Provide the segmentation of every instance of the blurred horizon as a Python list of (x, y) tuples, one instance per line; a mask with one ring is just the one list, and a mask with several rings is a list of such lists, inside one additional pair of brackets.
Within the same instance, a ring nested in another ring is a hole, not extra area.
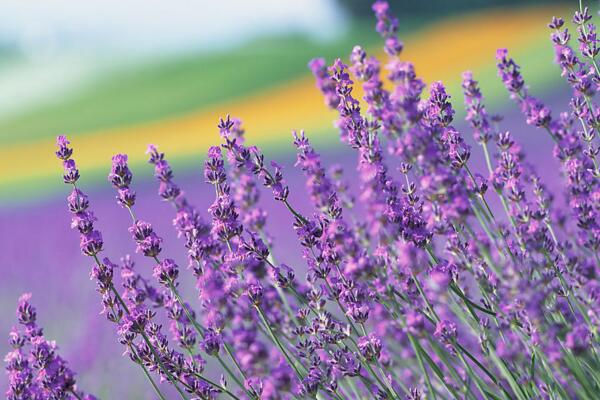
[[(0, 94), (0, 117), (21, 112), (29, 106), (52, 101), (50, 95), (59, 91), (71, 92), (81, 85), (88, 85), (100, 75), (122, 68), (192, 53), (199, 54), (224, 53), (260, 37), (297, 34), (319, 41), (328, 40), (343, 33), (347, 20), (345, 13), (331, 0), (312, 0), (284, 3), (274, 0), (258, 0), (251, 6), (240, 0), (213, 3), (210, 7), (194, 10), (194, 6), (186, 0), (177, 0), (169, 2), (134, 0), (128, 2), (93, 0), (75, 3), (69, 0), (51, 0), (42, 3), (31, 1), (5, 0), (0, 7), (0, 84), (4, 89)], [(269, 9), (268, 13), (260, 13), (260, 9)]]
[[(361, 44), (370, 52), (381, 55), (381, 40), (374, 31), (374, 19), (367, 8), (352, 1), (316, 0), (292, 3), (263, 0), (255, 8), (237, 0), (207, 10), (200, 21), (212, 20), (207, 26), (196, 23), (184, 0), (176, 0), (170, 14), (164, 12), (160, 2), (150, 1), (139, 18), (129, 18), (142, 4), (135, 1), (113, 13), (114, 3), (92, 2), (89, 7), (63, 7), (69, 0), (52, 0), (46, 4), (48, 12), (32, 3), (10, 0), (3, 5), (8, 12), (0, 12), (0, 43), (11, 37), (15, 45), (22, 42), (28, 49), (28, 30), (37, 32), (36, 45), (27, 50), (0, 57), (0, 124), (1, 166), (16, 168), (17, 174), (0, 177), (0, 207), (41, 200), (45, 194), (56, 193), (55, 180), (49, 180), (60, 168), (52, 159), (52, 142), (57, 134), (67, 134), (76, 141), (78, 137), (128, 137), (127, 144), (117, 150), (131, 152), (133, 163), (140, 164), (146, 144), (156, 141), (183, 168), (188, 169), (190, 159), (203, 153), (220, 115), (248, 112), (248, 104), (269, 104), (268, 96), (284, 99), (293, 92), (307, 115), (275, 124), (255, 121), (261, 118), (258, 109), (247, 115), (236, 115), (248, 121), (250, 139), (256, 137), (261, 145), (287, 142), (292, 129), (306, 129), (319, 135), (330, 130), (332, 117), (322, 105), (306, 66), (309, 59), (318, 56), (346, 59), (354, 44)], [(451, 13), (437, 0), (428, 5), (420, 6), (392, 3), (400, 16), (401, 37), (406, 40), (406, 59), (415, 59), (417, 71), (428, 83), (440, 79), (446, 81), (458, 111), (462, 109), (459, 81), (462, 70), (469, 69), (482, 78), (494, 75), (494, 52), (497, 47), (508, 46), (523, 62), (524, 73), (536, 70), (530, 82), (546, 91), (546, 82), (556, 76), (556, 67), (551, 64), (552, 52), (545, 25), (553, 12), (568, 9), (554, 2), (529, 1), (516, 4), (497, 1), (457, 2)], [(81, 171), (95, 176), (106, 168), (111, 156), (97, 145), (76, 150), (97, 153), (80, 159)], [(498, 79), (482, 79), (482, 88), (490, 103), (507, 101)], [(183, 149), (162, 139), (176, 137), (189, 139), (200, 147)], [(441, 52), (441, 60), (450, 64), (450, 69), (435, 68), (435, 55), (426, 52)], [(159, 30), (160, 23), (172, 27), (167, 34)], [(90, 12), (101, 5), (107, 8), (97, 15)], [(458, 43), (455, 54), (445, 51), (454, 43)], [(88, 33), (101, 31), (103, 26), (107, 36)], [(80, 22), (72, 23), (78, 15), (86, 15)], [(100, 38), (103, 45), (94, 45), (94, 38)], [(28, 156), (37, 161), (35, 165), (28, 161)]]
[[(202, 7), (203, 2), (194, 6), (185, 0), (177, 0), (170, 2), (134, 0), (122, 3), (116, 0), (92, 0), (82, 3), (65, 0), (51, 0), (41, 3), (33, 1), (5, 0), (0, 7), (0, 88), (0, 118), (21, 113), (28, 108), (53, 102), (53, 96), (69, 94), (112, 72), (187, 54), (210, 54), (231, 52), (253, 41), (281, 36), (302, 37), (318, 43), (331, 42), (344, 36), (358, 24), (372, 24), (370, 2), (351, 0), (308, 0), (300, 2), (269, 0), (259, 0), (250, 4), (241, 0), (211, 3), (209, 7)], [(541, 3), (557, 3), (557, 1), (501, 1), (497, 0), (457, 1), (449, 8), (447, 2), (436, 0), (428, 2), (392, 3), (392, 7), (400, 17), (402, 25), (414, 19), (423, 21), (426, 14), (430, 22), (437, 18), (489, 7), (523, 6)]]

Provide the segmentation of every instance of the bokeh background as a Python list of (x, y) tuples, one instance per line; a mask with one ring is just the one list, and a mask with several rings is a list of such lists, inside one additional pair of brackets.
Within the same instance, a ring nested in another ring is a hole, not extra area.
[[(327, 110), (306, 66), (311, 57), (324, 56), (330, 63), (337, 56), (346, 59), (355, 43), (384, 58), (367, 0), (227, 0), (223, 1), (149, 0), (45, 0), (4, 0), (0, 2), (0, 337), (15, 323), (14, 306), (21, 292), (31, 292), (47, 336), (57, 340), (65, 357), (79, 374), (80, 386), (107, 399), (152, 399), (136, 366), (123, 359), (111, 325), (98, 315), (100, 308), (94, 285), (89, 279), (90, 262), (79, 253), (77, 233), (70, 230), (60, 164), (53, 155), (56, 134), (69, 134), (82, 175), (81, 187), (88, 192), (105, 238), (105, 254), (116, 260), (135, 249), (127, 233), (129, 219), (125, 211), (115, 204), (113, 192), (106, 179), (113, 153), (128, 152), (135, 176), (140, 218), (151, 221), (166, 239), (165, 252), (185, 265), (185, 252), (171, 225), (173, 210), (159, 199), (145, 155), (147, 143), (157, 144), (174, 166), (176, 178), (193, 202), (205, 211), (212, 201), (212, 191), (202, 180), (202, 159), (209, 145), (218, 143), (217, 119), (228, 113), (243, 120), (249, 143), (261, 146), (269, 157), (282, 163), (296, 203), (307, 213), (302, 177), (295, 167), (290, 130), (303, 128), (328, 165), (342, 163), (352, 184), (356, 157), (339, 143), (332, 123), (336, 114)], [(495, 74), (495, 49), (506, 46), (520, 64), (533, 93), (544, 98), (556, 113), (567, 106), (569, 93), (554, 62), (547, 23), (554, 14), (570, 18), (577, 2), (465, 0), (391, 1), (401, 23), (401, 36), (405, 43), (404, 59), (414, 61), (418, 74), (428, 83), (443, 79), (453, 97), (458, 122), (464, 118), (460, 85), (461, 73), (470, 68), (480, 82), (490, 111), (506, 115), (503, 127), (513, 132), (560, 200), (558, 169), (551, 156), (550, 138), (526, 126)], [(276, 257), (302, 269), (289, 216), (265, 194), (264, 205), (271, 214), (270, 233), (277, 238)], [(192, 275), (184, 272), (183, 284), (190, 298), (195, 297)], [(152, 265), (138, 256), (138, 268), (149, 276)], [(0, 353), (7, 352), (7, 340), (0, 340)], [(482, 157), (474, 148), (474, 163), (480, 165)], [(1, 377), (0, 389), (5, 390), (6, 378)]]

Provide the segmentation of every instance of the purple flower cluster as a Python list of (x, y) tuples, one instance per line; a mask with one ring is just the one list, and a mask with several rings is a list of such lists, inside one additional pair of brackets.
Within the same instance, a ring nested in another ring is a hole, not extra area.
[(47, 340), (44, 336), (42, 328), (37, 324), (37, 315), (36, 310), (30, 302), (31, 294), (23, 294), (18, 301), (16, 315), (21, 328), (14, 327), (9, 334), (9, 342), (12, 349), (5, 357), (9, 387), (5, 397), (9, 400), (31, 399), (36, 400), (93, 400), (97, 399), (92, 395), (84, 393), (77, 388), (75, 374), (68, 366), (67, 362), (57, 353), (58, 348), (55, 342)]
[(378, 0), (373, 4), (372, 8), (377, 19), (376, 30), (385, 40), (385, 51), (391, 56), (395, 56), (399, 55), (403, 48), (403, 43), (399, 40), (397, 36), (399, 24), (398, 19), (390, 13), (389, 4), (385, 1)]
[[(119, 266), (97, 256), (104, 249), (87, 196), (77, 187), (79, 175), (68, 140), (60, 135), (56, 154), (64, 166), (63, 180), (73, 188), (66, 201), (81, 238), (81, 251), (95, 260), (91, 273), (100, 293), (103, 313), (115, 326), (126, 355), (144, 372), (159, 398), (166, 399), (160, 382), (172, 386), (182, 399), (474, 399), (594, 399), (600, 389), (598, 330), (600, 323), (600, 225), (599, 150), (600, 114), (593, 98), (600, 85), (596, 31), (587, 8), (575, 12), (578, 48), (571, 48), (569, 33), (562, 19), (554, 17), (550, 24), (557, 62), (573, 91), (569, 109), (556, 117), (528, 88), (518, 65), (503, 48), (496, 53), (500, 78), (530, 124), (547, 132), (564, 177), (568, 213), (558, 206), (513, 136), (502, 129), (500, 117), (488, 114), (479, 85), (471, 72), (464, 72), (462, 83), (467, 121), (486, 162), (486, 171), (472, 171), (471, 148), (455, 125), (455, 108), (443, 83), (432, 82), (428, 97), (413, 65), (399, 59), (403, 46), (398, 37), (398, 23), (385, 0), (372, 5), (389, 60), (386, 66), (388, 84), (381, 75), (382, 63), (357, 45), (351, 52), (349, 65), (337, 58), (329, 67), (323, 58), (308, 63), (328, 107), (336, 110), (340, 140), (357, 153), (357, 181), (348, 183), (339, 167), (328, 168), (304, 131), (293, 132), (297, 166), (305, 175), (309, 212), (300, 213), (280, 165), (269, 161), (257, 147), (246, 145), (241, 122), (228, 116), (218, 122), (222, 145), (209, 148), (204, 163), (204, 179), (215, 195), (208, 210), (198, 210), (178, 185), (165, 155), (152, 145), (147, 148), (161, 198), (174, 207), (173, 229), (183, 241), (198, 293), (198, 302), (185, 302), (178, 283), (186, 278), (177, 261), (164, 254), (161, 238), (150, 223), (136, 218), (132, 171), (126, 155), (115, 154), (108, 178), (132, 222), (129, 230), (137, 251), (152, 265), (154, 281), (134, 269), (134, 260), (126, 255)], [(19, 307), (19, 319), (26, 332), (10, 334), (14, 350), (7, 358), (12, 398), (36, 398), (47, 388), (78, 397), (71, 373), (35, 325), (35, 313), (24, 298)], [(302, 264), (290, 268), (277, 240), (268, 233), (268, 214), (260, 205), (261, 185), (289, 215), (302, 252)], [(39, 352), (46, 362), (44, 374), (37, 374)], [(363, 99), (355, 98), (356, 86), (362, 85)], [(29, 357), (23, 348), (29, 345), (34, 349)], [(353, 199), (351, 187), (360, 193)]]
[(72, 222), (71, 227), (76, 228), (80, 233), (80, 247), (83, 254), (89, 256), (95, 257), (103, 248), (103, 241), (101, 233), (94, 229), (94, 223), (96, 219), (92, 211), (88, 211), (89, 205), (89, 201), (87, 195), (77, 188), (77, 182), (80, 176), (75, 162), (71, 157), (74, 151), (69, 146), (70, 143), (65, 136), (58, 136), (57, 141), (58, 150), (55, 155), (63, 162), (64, 173), (63, 178), (65, 183), (73, 186), (71, 194), (67, 198), (67, 203), (69, 210), (72, 214)]

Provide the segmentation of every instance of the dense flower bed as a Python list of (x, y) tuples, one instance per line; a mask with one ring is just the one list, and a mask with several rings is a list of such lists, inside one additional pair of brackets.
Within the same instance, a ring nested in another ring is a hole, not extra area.
[[(73, 227), (81, 233), (80, 250), (93, 261), (91, 276), (96, 281), (104, 316), (112, 323), (128, 358), (142, 369), (158, 398), (165, 399), (164, 386), (171, 385), (182, 399), (303, 399), (446, 399), (595, 399), (600, 388), (600, 360), (598, 354), (600, 240), (598, 143), (600, 111), (592, 100), (600, 84), (600, 71), (597, 64), (598, 41), (588, 8), (578, 10), (572, 19), (577, 28), (578, 52), (571, 47), (571, 36), (562, 19), (554, 18), (549, 25), (558, 63), (573, 92), (569, 110), (556, 116), (530, 93), (514, 60), (504, 48), (497, 51), (498, 74), (528, 121), (555, 142), (553, 155), (561, 164), (567, 208), (554, 207), (553, 198), (511, 134), (501, 130), (501, 117), (488, 115), (476, 80), (470, 72), (464, 72), (463, 89), (468, 121), (488, 169), (475, 172), (469, 164), (472, 149), (453, 125), (455, 112), (442, 82), (431, 83), (427, 100), (423, 98), (425, 87), (411, 63), (401, 60), (403, 45), (397, 36), (398, 23), (385, 1), (377, 1), (373, 7), (389, 59), (386, 67), (390, 90), (382, 80), (380, 62), (357, 46), (352, 50), (349, 66), (338, 59), (330, 66), (318, 58), (309, 64), (328, 107), (338, 110), (336, 125), (342, 143), (357, 151), (360, 194), (354, 199), (341, 169), (326, 170), (304, 132), (293, 132), (298, 167), (304, 172), (312, 214), (302, 214), (291, 200), (281, 165), (268, 161), (258, 148), (246, 145), (241, 121), (227, 117), (218, 123), (223, 143), (209, 149), (204, 165), (204, 180), (214, 187), (215, 199), (206, 217), (185, 198), (163, 153), (150, 144), (147, 155), (157, 178), (159, 195), (174, 207), (173, 226), (188, 251), (188, 273), (181, 272), (175, 260), (162, 253), (162, 237), (149, 222), (138, 219), (132, 173), (125, 154), (114, 155), (108, 179), (116, 191), (116, 200), (131, 220), (130, 234), (138, 253), (152, 261), (154, 282), (139, 273), (129, 255), (117, 263), (101, 256), (104, 246), (88, 196), (78, 186), (79, 174), (68, 139), (59, 135), (57, 155), (64, 167), (64, 182), (73, 188), (67, 199)], [(6, 358), (9, 381), (8, 399), (94, 399), (79, 390), (73, 373), (39, 328), (29, 294), (20, 298), (16, 315), (22, 327), (9, 334), (13, 349)], [(260, 185), (270, 189), (273, 198), (291, 212), (306, 268), (291, 267), (276, 260), (272, 250), (278, 243), (266, 230), (267, 211), (259, 206)], [(186, 302), (180, 291), (180, 280), (195, 278), (199, 299)], [(352, 94), (357, 81), (364, 89), (363, 103)], [(305, 280), (296, 275), (307, 269)]]

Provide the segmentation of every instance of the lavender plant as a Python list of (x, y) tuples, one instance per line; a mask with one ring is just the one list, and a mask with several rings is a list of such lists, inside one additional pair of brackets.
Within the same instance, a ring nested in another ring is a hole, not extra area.
[(64, 399), (93, 400), (97, 399), (92, 395), (84, 393), (77, 388), (74, 372), (69, 368), (67, 362), (57, 353), (58, 349), (55, 342), (49, 341), (44, 337), (43, 330), (37, 323), (37, 313), (35, 308), (30, 302), (31, 294), (27, 293), (19, 297), (16, 315), (21, 328), (14, 327), (9, 334), (9, 339), (12, 349), (5, 357), (9, 386), (6, 396), (8, 400), (25, 399)]
[[(312, 212), (303, 214), (291, 199), (281, 165), (268, 161), (258, 148), (246, 145), (241, 122), (228, 116), (218, 122), (222, 145), (210, 148), (204, 162), (204, 179), (214, 188), (215, 200), (204, 216), (180, 189), (165, 155), (152, 145), (147, 150), (158, 184), (158, 194), (174, 208), (174, 229), (186, 248), (191, 275), (183, 277), (176, 261), (163, 253), (161, 237), (150, 223), (138, 218), (133, 178), (126, 155), (115, 154), (108, 179), (115, 189), (117, 202), (131, 218), (130, 232), (137, 251), (152, 263), (154, 282), (135, 270), (133, 259), (126, 255), (119, 266), (99, 255), (105, 247), (87, 196), (77, 185), (79, 174), (67, 138), (59, 136), (57, 156), (64, 163), (64, 182), (73, 187), (67, 203), (80, 237), (81, 252), (93, 260), (91, 277), (96, 281), (104, 315), (112, 322), (130, 360), (141, 368), (159, 398), (165, 399), (164, 386), (170, 384), (181, 399), (520, 399), (595, 399), (600, 388), (599, 326), (600, 168), (598, 164), (600, 113), (593, 98), (600, 85), (600, 72), (596, 59), (600, 50), (589, 10), (581, 6), (572, 19), (577, 28), (578, 49), (571, 48), (571, 35), (559, 17), (549, 23), (558, 65), (573, 91), (569, 109), (557, 117), (528, 90), (517, 64), (504, 48), (496, 52), (500, 78), (530, 124), (540, 128), (554, 141), (553, 155), (561, 164), (567, 207), (558, 207), (512, 134), (501, 129), (501, 119), (488, 113), (477, 81), (469, 71), (462, 76), (468, 124), (486, 162), (486, 170), (477, 173), (470, 164), (471, 149), (454, 125), (455, 112), (442, 82), (433, 82), (425, 99), (425, 86), (411, 63), (401, 59), (403, 45), (398, 36), (398, 23), (384, 0), (372, 5), (389, 60), (385, 66), (390, 86), (383, 83), (381, 62), (358, 46), (352, 50), (349, 66), (337, 58), (330, 67), (320, 58), (309, 64), (327, 106), (338, 111), (336, 125), (342, 142), (357, 152), (359, 195), (354, 199), (339, 167), (328, 170), (304, 132), (293, 132), (298, 166), (304, 174)], [(34, 372), (36, 355), (26, 356), (24, 345), (46, 343), (22, 298), (19, 319), (26, 327), (25, 335), (10, 333), (14, 349), (7, 357), (11, 399), (81, 398), (68, 369)], [(305, 264), (293, 268), (278, 260), (278, 244), (267, 230), (268, 212), (259, 206), (260, 186), (267, 188), (276, 202), (289, 211)], [(179, 288), (182, 280), (195, 279), (199, 300), (186, 302)], [(365, 95), (360, 101), (352, 92), (361, 84)], [(64, 362), (54, 355), (51, 362), (64, 368)], [(306, 279), (296, 278), (306, 270)]]

